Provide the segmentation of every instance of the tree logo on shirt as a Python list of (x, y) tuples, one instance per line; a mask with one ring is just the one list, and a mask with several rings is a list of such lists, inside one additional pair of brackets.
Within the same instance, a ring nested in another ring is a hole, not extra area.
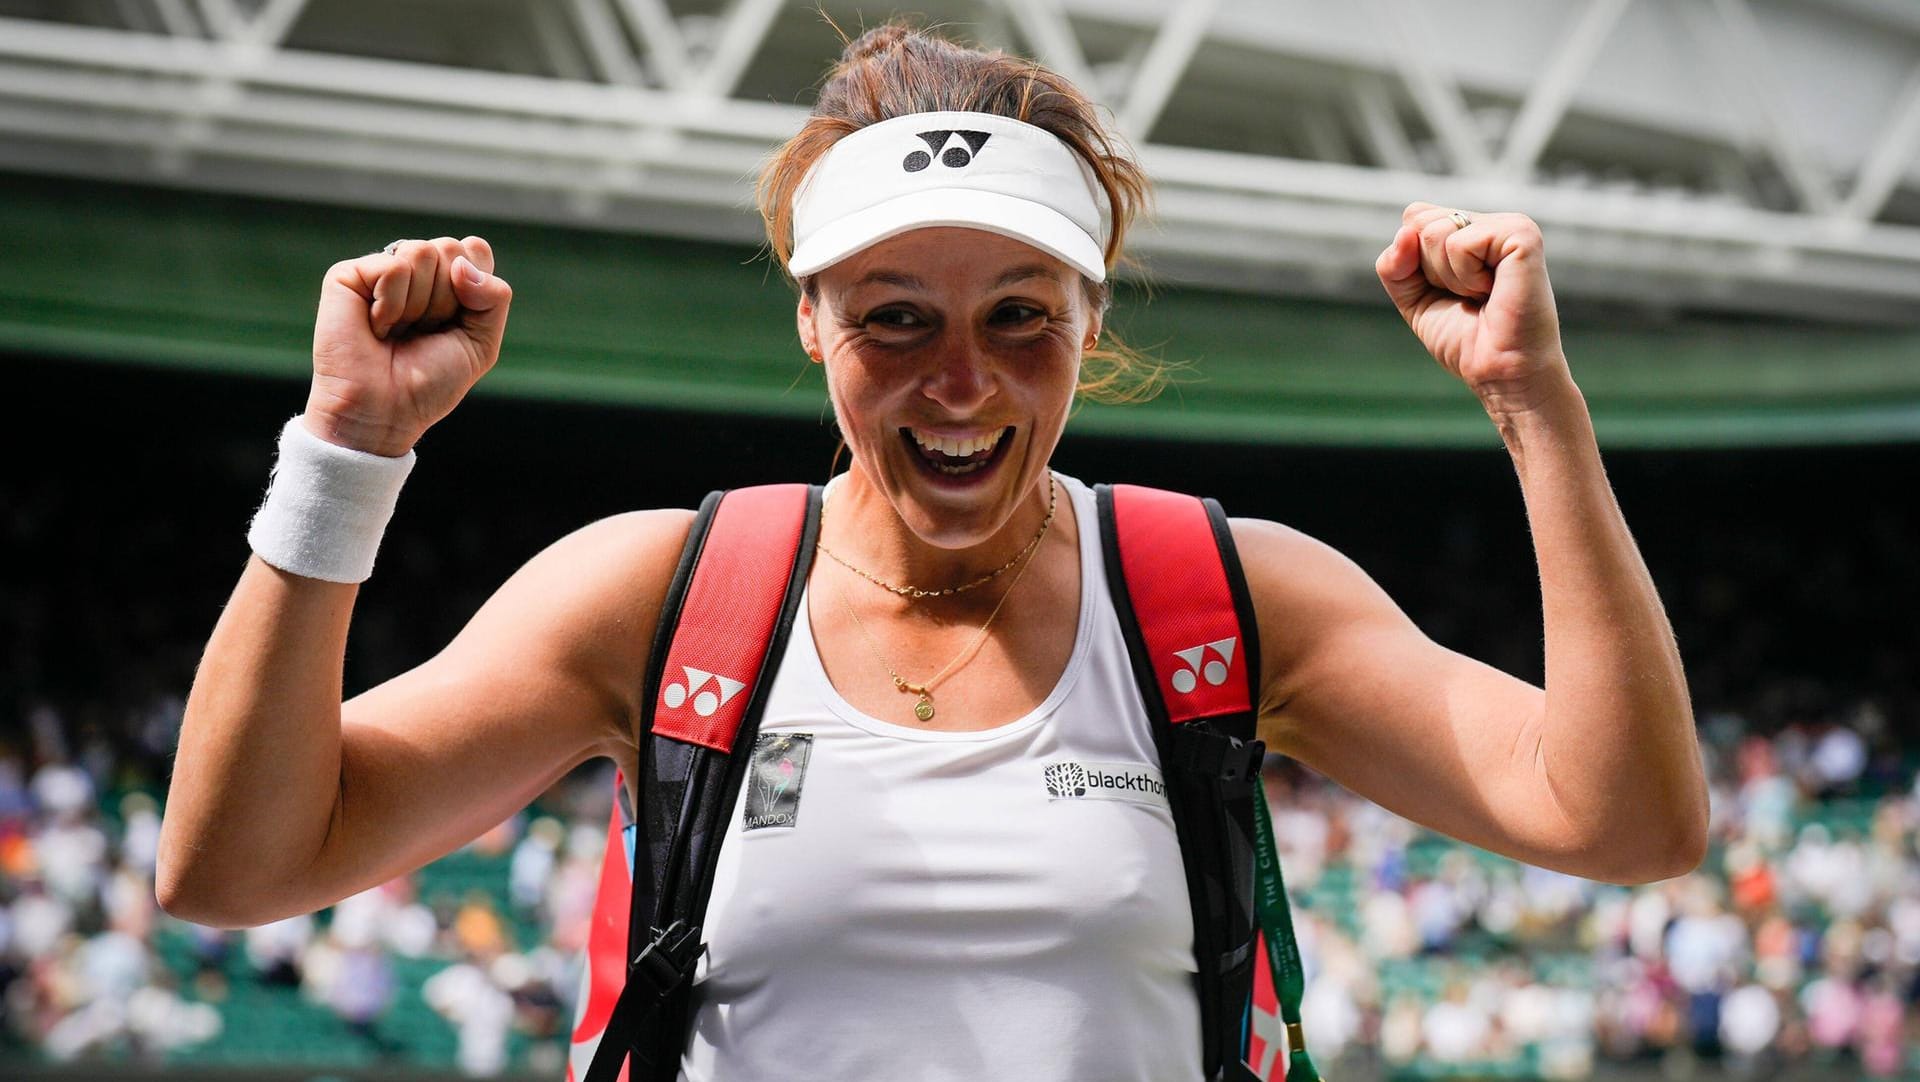
[(811, 733), (762, 733), (757, 738), (750, 766), (742, 829), (749, 830), (775, 827), (794, 828), (797, 824), (797, 815), (813, 739)]
[(1065, 762), (1049, 765), (1045, 771), (1045, 779), (1049, 796), (1056, 799), (1070, 797), (1078, 797), (1086, 795), (1089, 776), (1085, 767), (1078, 763)]

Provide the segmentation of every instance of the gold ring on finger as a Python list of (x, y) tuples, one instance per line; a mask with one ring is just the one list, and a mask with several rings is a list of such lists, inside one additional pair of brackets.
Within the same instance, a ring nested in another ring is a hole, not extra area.
[(1471, 219), (1463, 212), (1459, 210), (1450, 210), (1446, 216), (1455, 224), (1457, 229), (1461, 229), (1466, 227), (1471, 223)]

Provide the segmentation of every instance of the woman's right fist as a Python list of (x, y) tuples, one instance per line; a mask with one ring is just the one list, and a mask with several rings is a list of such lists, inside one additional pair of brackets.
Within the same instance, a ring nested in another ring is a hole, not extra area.
[(448, 414), (472, 386), (497, 361), (512, 292), (505, 281), (493, 275), (493, 251), (482, 237), (400, 241), (391, 254), (381, 252), (338, 263), (329, 269), (323, 283), (314, 339), (314, 377), (303, 421), (314, 434), (338, 445), (390, 457), (404, 456), (427, 428)]

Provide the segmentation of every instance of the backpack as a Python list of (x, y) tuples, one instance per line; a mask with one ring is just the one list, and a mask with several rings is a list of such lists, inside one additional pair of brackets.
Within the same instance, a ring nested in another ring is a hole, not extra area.
[[(791, 483), (711, 493), (698, 510), (664, 604), (643, 687), (636, 809), (618, 772), (570, 1049), (567, 1082), (670, 1082), (677, 1078), (689, 1023), (691, 978), (704, 947), (700, 935), (721, 843), (754, 748), (761, 712), (795, 617), (817, 541), (823, 489)], [(1099, 535), (1109, 589), (1150, 720), (1182, 855), (1193, 916), (1204, 1077), (1211, 1082), (1319, 1082), (1298, 1021), (1304, 981), (1260, 781), (1264, 747), (1255, 737), (1259, 652), (1254, 614), (1224, 513), (1215, 501), (1130, 485), (1095, 488)]]

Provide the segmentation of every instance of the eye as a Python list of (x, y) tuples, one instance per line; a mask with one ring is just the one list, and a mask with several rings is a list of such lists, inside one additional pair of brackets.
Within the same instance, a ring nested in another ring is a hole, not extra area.
[(881, 309), (868, 314), (863, 322), (891, 328), (907, 329), (922, 326), (923, 322), (918, 315), (909, 309), (895, 307)]
[(995, 322), (1005, 324), (1023, 324), (1045, 317), (1046, 313), (1034, 305), (1017, 302), (1009, 302), (996, 309), (993, 317)]

